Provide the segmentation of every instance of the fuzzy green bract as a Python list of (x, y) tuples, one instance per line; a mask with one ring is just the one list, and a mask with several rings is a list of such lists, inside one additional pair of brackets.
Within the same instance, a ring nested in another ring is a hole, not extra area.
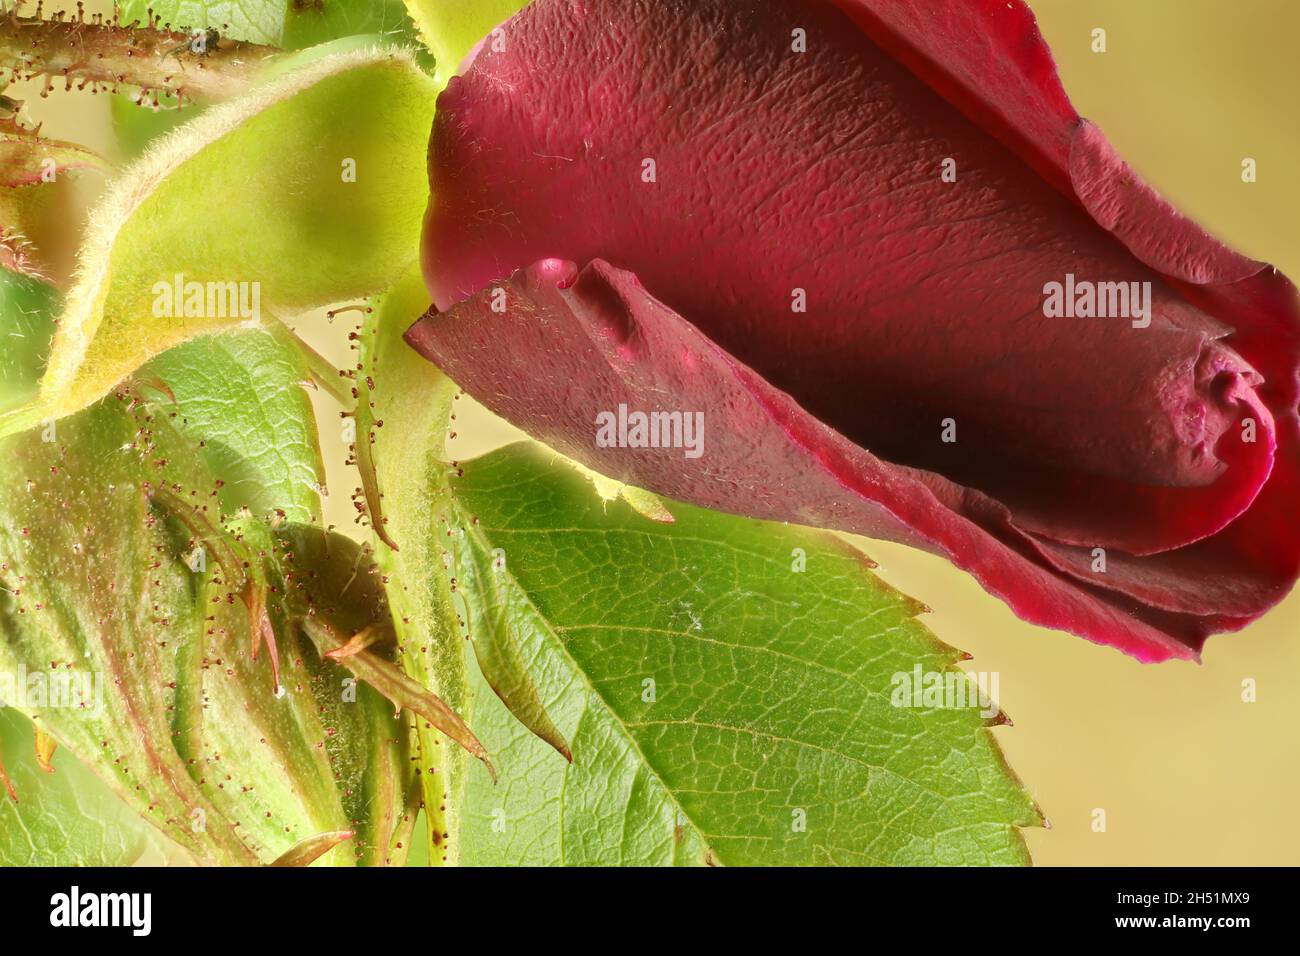
[(13, 431), (44, 418), (68, 414), (96, 401), (155, 354), (200, 334), (381, 291), (391, 285), (417, 259), (419, 230), (426, 194), (424, 153), (433, 106), (432, 83), (406, 55), (389, 50), (355, 50), (315, 57), (299, 69), (288, 69), (238, 99), (219, 105), (157, 144), (137, 163), (123, 172), (94, 213), (81, 256), (79, 277), (68, 295), (36, 407), (0, 419), (0, 431)]

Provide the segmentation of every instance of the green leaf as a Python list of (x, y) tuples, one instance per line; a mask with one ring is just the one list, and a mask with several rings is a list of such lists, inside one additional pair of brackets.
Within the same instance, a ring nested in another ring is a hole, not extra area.
[[(386, 608), (382, 582), (367, 554), (352, 539), (307, 525), (290, 524), (272, 533), (274, 573), (278, 592), (284, 595), (279, 608), (281, 639), (291, 645), (298, 631), (312, 638), (317, 671), (338, 691), (314, 694), (337, 787), (357, 861), (372, 865), (403, 865), (409, 845), (409, 834), (418, 813), (418, 793), (408, 745), (408, 725), (395, 715), (395, 707), (438, 707), (442, 701), (413, 701), (395, 696), (387, 683), (401, 671), (391, 662), (392, 646), (364, 652), (338, 663), (322, 661), (316, 655), (333, 648), (321, 646), (316, 634), (352, 634), (372, 627), (390, 634), (392, 622)], [(463, 726), (453, 713), (448, 730), (454, 733)]]
[(456, 74), (462, 61), (479, 41), (487, 37), (492, 30), (526, 6), (529, 0), (457, 0), (453, 3), (442, 0), (406, 0), (406, 6), (424, 42), (435, 58), (434, 77), (439, 90), (445, 87), (449, 79)]
[[(7, 464), (0, 483), (0, 674), (54, 674), (73, 683), (56, 699), (46, 691), (13, 703), (65, 747), (92, 764), (119, 796), (141, 809), (137, 786), (143, 787), (156, 826), (177, 820), (181, 827), (195, 809), (202, 819), (219, 820), (219, 812), (190, 777), (172, 743), (170, 680), (174, 679), (177, 653), (203, 656), (189, 647), (203, 627), (201, 603), (182, 564), (168, 560), (151, 567), (165, 547), (139, 483), (146, 472), (131, 449), (138, 436), (136, 422), (112, 401), (40, 433), (29, 432), (6, 440), (0, 448)], [(227, 828), (209, 827), (201, 838), (177, 837), (188, 851), (204, 859), (249, 862), (255, 858)]]
[[(194, 341), (162, 357), (148, 375), (167, 375), (180, 413), (122, 394), (83, 412), (0, 442), (7, 468), (0, 472), (0, 690), (41, 728), (44, 754), (57, 741), (56, 766), (79, 754), (129, 804), (200, 862), (264, 863), (316, 844), (322, 834), (351, 832), (350, 841), (327, 855), (333, 863), (402, 864), (418, 809), (405, 723), (382, 696), (318, 654), (285, 613), (291, 592), (281, 571), (268, 608), (281, 623), (282, 692), (277, 695), (267, 665), (253, 661), (244, 581), (253, 567), (275, 559), (275, 538), (256, 521), (243, 520), (238, 540), (220, 519), (224, 501), (214, 469), (231, 479), (241, 467), (256, 469), (265, 502), (278, 502), (295, 470), (319, 461), (301, 382), (304, 359), (280, 331), (243, 330)], [(349, 624), (387, 622), (375, 571), (353, 542), (334, 537), (300, 580), (343, 563), (347, 594), (328, 594), (328, 618), (350, 613)], [(22, 345), (5, 351), (13, 382), (32, 384), (43, 363), (43, 348), (26, 345), (32, 327), (49, 329), (53, 294), (23, 279), (0, 313), (0, 335)], [(39, 806), (61, 811), (58, 788), (28, 791), (26, 818)], [(21, 786), (29, 782), (19, 761), (12, 775)]]
[(401, 0), (279, 0), (284, 10), (283, 26), (278, 44), (288, 49), (298, 49), (343, 36), (367, 34), (382, 36), (386, 41), (404, 44), (414, 49), (419, 47), (417, 32)]
[(291, 522), (318, 522), (324, 471), (311, 401), (303, 387), (310, 377), (302, 356), (283, 331), (252, 329), (202, 336), (158, 356), (141, 369), (140, 380), (165, 385), (172, 400), (160, 400), (159, 407), (196, 446), (201, 443), (206, 466), (221, 483), (219, 498), (224, 513), (232, 515), (246, 507), (254, 516), (269, 518), (276, 512)]
[(58, 294), (52, 286), (36, 278), (0, 268), (0, 414), (30, 402), (35, 396), (55, 326), (53, 316), (58, 307)]
[(513, 715), (536, 736), (550, 745), (569, 762), (573, 759), (568, 741), (548, 714), (530, 671), (534, 658), (524, 650), (518, 637), (536, 624), (536, 610), (505, 569), (503, 551), (490, 553), (483, 547), (456, 548), (457, 562), (453, 565), (463, 621), (471, 640), (479, 670), (484, 679)]
[(130, 809), (66, 751), (56, 752), (53, 761), (54, 773), (47, 773), (38, 764), (33, 746), (34, 727), (30, 721), (12, 709), (0, 708), (0, 750), (19, 801), (15, 803), (0, 789), (0, 866), (127, 866), (138, 860), (148, 840), (147, 828)]
[[(326, 54), (268, 81), (245, 96), (217, 106), (172, 135), (121, 176), (95, 212), (83, 249), (78, 279), (68, 296), (40, 393), (40, 407), (10, 418), (0, 429), (11, 432), (41, 419), (69, 414), (100, 398), (149, 358), (199, 334), (239, 324), (255, 313), (288, 313), (387, 289), (418, 257), (420, 225), (427, 195), (425, 151), (434, 102), (432, 84), (407, 56), (387, 49)], [(193, 285), (202, 284), (200, 316), (185, 313)], [(343, 174), (355, 162), (355, 183)], [(180, 276), (182, 296), (170, 295)]]
[[(849, 546), (818, 532), (750, 521), (672, 503), (673, 523), (650, 521), (624, 503), (601, 500), (579, 473), (537, 446), (515, 445), (465, 466), (451, 481), (454, 500), (447, 529), (459, 590), (467, 602), (509, 600), (518, 644), (549, 715), (572, 745), (572, 764), (520, 725), (479, 681), (469, 719), (501, 770), (496, 788), (476, 773), (465, 783), (460, 860), (470, 864), (1026, 864), (1029, 858), (1018, 828), (1042, 822), (1035, 806), (1008, 768), (978, 708), (897, 707), (891, 701), (896, 675), (954, 673), (960, 653), (942, 644), (915, 618), (922, 606), (884, 585)], [(468, 567), (475, 576), (496, 575), (490, 592), (466, 577)]]
[(177, 29), (215, 27), (231, 38), (289, 49), (299, 49), (339, 37), (360, 34), (375, 34), (414, 40), (414, 32), (401, 0), (243, 0), (238, 4), (217, 0), (121, 0), (119, 7), (123, 23), (136, 19), (145, 22), (149, 11)]

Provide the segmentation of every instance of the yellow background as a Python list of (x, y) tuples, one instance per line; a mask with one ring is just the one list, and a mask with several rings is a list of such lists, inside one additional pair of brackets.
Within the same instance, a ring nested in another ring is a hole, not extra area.
[[(1016, 724), (995, 731), (1010, 763), (1039, 802), (1052, 827), (1025, 835), (1037, 864), (1300, 864), (1300, 830), (1295, 825), (1300, 779), (1300, 593), (1242, 632), (1210, 639), (1202, 664), (1141, 665), (1111, 650), (1025, 624), (965, 575), (939, 559), (885, 542), (862, 541), (888, 581), (934, 608), (926, 621), (944, 641), (974, 654), (969, 669), (1000, 672), (1001, 702)], [(1300, 44), (1300, 0), (1030, 0), (1077, 109), (1102, 127), (1126, 159), (1173, 202), (1231, 245), (1300, 278), (1300, 110), (1296, 47)], [(46, 134), (105, 146), (111, 137), (103, 98), (57, 94), (43, 102), (31, 88), (13, 91), (46, 126)], [(337, 409), (318, 397), (330, 484), (329, 521), (351, 527), (348, 493), (358, 481), (342, 467), (346, 454), (336, 431)], [(486, 415), (462, 411), (452, 454), (466, 458), (511, 436), (512, 430)], [(318, 314), (299, 327), (339, 365), (348, 361), (342, 320), (331, 327)], [(1241, 183), (1242, 158), (1258, 160), (1258, 183)], [(1107, 30), (1107, 53), (1091, 52), (1092, 29)], [(1256, 681), (1258, 702), (1242, 702), (1242, 682)], [(1096, 809), (1106, 812), (1105, 832), (1092, 829)]]

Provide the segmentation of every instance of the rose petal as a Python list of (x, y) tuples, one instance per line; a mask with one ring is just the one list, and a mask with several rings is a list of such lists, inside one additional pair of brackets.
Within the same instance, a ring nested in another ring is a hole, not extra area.
[[(1009, 523), (1006, 509), (977, 492), (956, 488), (937, 475), (883, 462), (825, 426), (646, 292), (634, 276), (597, 260), (579, 272), (575, 264), (552, 259), (538, 263), (503, 283), (505, 313), (492, 307), (503, 299), (489, 288), (441, 314), (430, 313), (408, 332), (407, 341), (459, 381), (474, 380), (478, 397), (494, 411), (563, 452), (619, 480), (635, 481), (675, 498), (756, 517), (840, 529), (912, 544), (947, 556), (1030, 621), (1111, 644), (1145, 660), (1191, 656), (1209, 631), (1201, 617), (1217, 612), (1213, 605), (1175, 614), (1149, 610), (1121, 595), (1056, 572), (1038, 561), (1033, 545)], [(596, 446), (596, 415), (621, 404), (647, 412), (705, 409), (705, 454), (692, 461), (681, 450)], [(1232, 567), (1218, 569), (1224, 580), (1235, 580)]]

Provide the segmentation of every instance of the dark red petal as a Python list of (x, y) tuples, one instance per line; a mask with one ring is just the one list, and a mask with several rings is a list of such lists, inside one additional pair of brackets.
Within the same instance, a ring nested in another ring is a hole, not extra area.
[(1068, 165), (1073, 131), (1079, 119), (1061, 83), (1050, 51), (1040, 34), (1034, 14), (1022, 0), (833, 0), (869, 37), (985, 130), (1015, 150), (1047, 180), (1065, 191), (1069, 182)]
[(1245, 257), (1209, 237), (1201, 227), (1181, 215), (1131, 170), (1096, 126), (1086, 120), (1081, 122), (1071, 144), (1070, 175), (1077, 196), (1099, 225), (1116, 235), (1141, 261), (1168, 276), (1193, 284), (1233, 283), (1259, 272), (1263, 264)]
[[(939, 476), (883, 462), (825, 426), (646, 292), (634, 276), (597, 260), (579, 272), (575, 264), (553, 259), (540, 262), (500, 285), (505, 297), (488, 288), (442, 314), (429, 314), (407, 333), (408, 342), (459, 381), (474, 381), (476, 395), (493, 410), (559, 450), (615, 478), (647, 486), (663, 494), (725, 511), (850, 531), (912, 544), (947, 556), (1032, 622), (1077, 633), (1147, 660), (1192, 656), (1207, 631), (1200, 614), (1151, 612), (1122, 596), (1057, 573), (1040, 562), (1024, 538), (1005, 522), (1005, 509), (976, 493), (952, 488)], [(682, 449), (598, 448), (596, 415), (617, 409), (620, 403), (644, 412), (705, 410), (704, 454), (688, 459)], [(960, 510), (944, 505), (963, 493), (970, 498)], [(1224, 581), (1232, 581), (1233, 568), (1224, 568)]]

